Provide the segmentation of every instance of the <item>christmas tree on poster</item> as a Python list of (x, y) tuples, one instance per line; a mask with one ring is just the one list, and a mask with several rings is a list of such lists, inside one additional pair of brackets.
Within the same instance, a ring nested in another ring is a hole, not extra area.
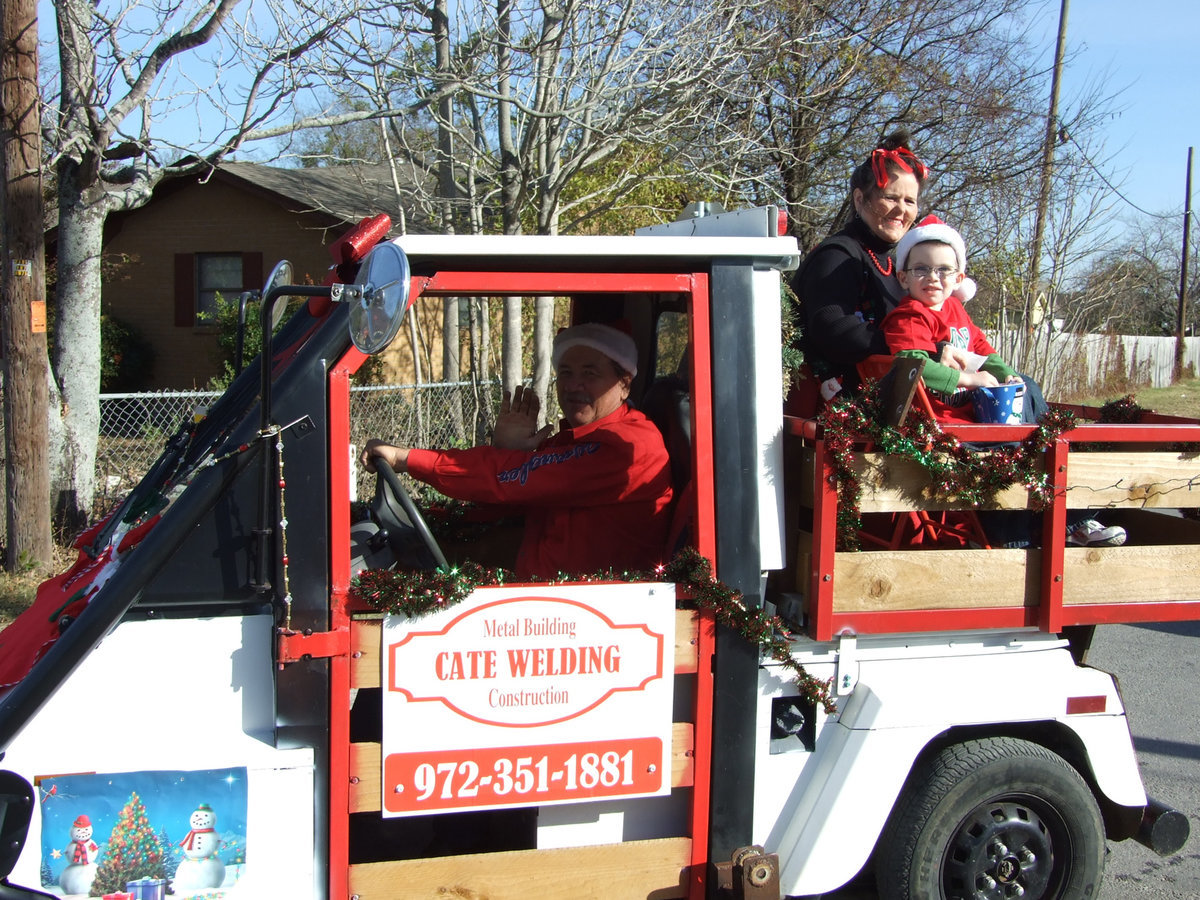
[(108, 894), (125, 891), (127, 883), (141, 878), (166, 879), (166, 874), (161, 845), (147, 817), (144, 805), (135, 790), (121, 811), (108, 841), (106, 851), (100, 862), (91, 891), (91, 896), (98, 897)]

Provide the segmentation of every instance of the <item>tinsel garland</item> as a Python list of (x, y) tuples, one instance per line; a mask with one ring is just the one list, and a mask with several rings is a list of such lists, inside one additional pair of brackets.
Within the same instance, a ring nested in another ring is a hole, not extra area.
[(1134, 395), (1128, 394), (1119, 399), (1108, 402), (1101, 406), (1098, 418), (1099, 423), (1120, 424), (1133, 424), (1140, 422), (1144, 409), (1136, 403)]
[[(613, 570), (582, 576), (561, 573), (546, 583), (629, 582), (661, 581), (679, 585), (681, 606), (711, 611), (716, 622), (734, 630), (792, 673), (800, 694), (805, 700), (820, 704), (828, 714), (836, 711), (836, 703), (831, 693), (831, 680), (822, 681), (812, 676), (793, 658), (789, 648), (793, 635), (779, 617), (745, 604), (742, 594), (713, 577), (709, 561), (692, 548), (684, 548), (674, 559), (650, 572), (617, 572)], [(501, 585), (511, 580), (511, 573), (501, 569), (486, 569), (470, 562), (448, 570), (415, 571), (366, 570), (351, 581), (351, 597), (381, 611), (416, 617), (461, 603), (477, 587)]]
[(1053, 501), (1053, 489), (1041, 464), (1045, 450), (1076, 423), (1074, 413), (1053, 408), (1042, 416), (1035, 431), (1021, 441), (983, 449), (962, 444), (959, 439), (943, 431), (934, 418), (914, 405), (902, 427), (885, 426), (876, 385), (870, 384), (861, 396), (838, 395), (818, 416), (835, 478), (838, 493), (837, 550), (860, 550), (861, 515), (860, 510), (862, 488), (854, 472), (854, 453), (867, 441), (879, 452), (909, 459), (923, 467), (930, 477), (930, 488), (935, 498), (975, 507), (987, 504), (1001, 491), (1015, 484), (1028, 489), (1033, 509), (1043, 509)]

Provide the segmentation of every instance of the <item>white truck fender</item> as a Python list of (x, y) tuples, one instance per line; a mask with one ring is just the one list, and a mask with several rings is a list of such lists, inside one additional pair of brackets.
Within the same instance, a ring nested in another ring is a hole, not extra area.
[[(909, 647), (901, 655), (889, 648), (851, 652), (852, 693), (839, 698), (840, 714), (821, 728), (813, 751), (780, 807), (763, 845), (780, 856), (780, 886), (785, 895), (813, 895), (835, 890), (853, 878), (868, 861), (917, 758), (930, 741), (954, 727), (970, 727), (972, 735), (1011, 733), (1014, 728), (1067, 727), (1079, 738), (1095, 785), (1106, 799), (1121, 806), (1138, 807), (1147, 803), (1124, 710), (1111, 674), (1075, 665), (1065, 649), (1042, 641), (974, 652)], [(980, 702), (979, 684), (992, 683), (997, 672), (1011, 673), (1016, 666), (1024, 683), (1036, 687)]]
[(781, 892), (786, 895), (820, 894), (840, 888), (865, 865), (920, 751), (939, 731), (928, 727), (887, 729), (883, 731), (851, 729), (833, 721), (823, 728), (808, 766), (816, 767), (797, 783), (765, 845), (779, 854)]
[(1112, 714), (1066, 716), (1060, 720), (1076, 734), (1082, 742), (1097, 789), (1110, 801), (1120, 806), (1135, 807), (1146, 806), (1147, 799), (1126, 717)]

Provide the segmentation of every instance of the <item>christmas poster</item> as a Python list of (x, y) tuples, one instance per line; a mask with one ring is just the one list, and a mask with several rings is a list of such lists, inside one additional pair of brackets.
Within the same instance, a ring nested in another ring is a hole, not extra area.
[(36, 780), (41, 811), (41, 887), (64, 897), (124, 896), (140, 900), (163, 900), (168, 894), (177, 900), (221, 897), (238, 882), (246, 863), (247, 769), (239, 767), (196, 771), (161, 771), (44, 776)]

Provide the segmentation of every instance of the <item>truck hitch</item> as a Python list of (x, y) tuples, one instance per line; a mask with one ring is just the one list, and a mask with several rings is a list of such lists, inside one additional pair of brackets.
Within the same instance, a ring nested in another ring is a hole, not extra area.
[(735, 850), (730, 861), (716, 864), (718, 895), (736, 900), (780, 900), (779, 861), (777, 854), (768, 854), (760, 845), (752, 845)]

